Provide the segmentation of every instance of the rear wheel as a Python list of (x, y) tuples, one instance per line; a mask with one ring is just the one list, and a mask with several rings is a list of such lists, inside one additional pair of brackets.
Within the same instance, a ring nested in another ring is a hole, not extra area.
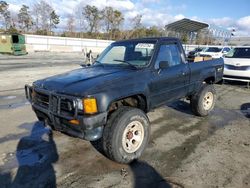
[(145, 149), (148, 143), (149, 139), (150, 130), (149, 121), (145, 113), (141, 110), (136, 108), (128, 107), (121, 107), (114, 112), (109, 119), (107, 124), (104, 129), (103, 140), (104, 149), (105, 153), (110, 159), (120, 163), (128, 163), (140, 157), (142, 153)]
[(216, 98), (216, 92), (213, 85), (209, 85), (205, 84), (201, 87), (200, 91), (195, 94), (191, 97), (191, 106), (193, 113), (199, 116), (207, 116), (213, 109), (215, 104)]

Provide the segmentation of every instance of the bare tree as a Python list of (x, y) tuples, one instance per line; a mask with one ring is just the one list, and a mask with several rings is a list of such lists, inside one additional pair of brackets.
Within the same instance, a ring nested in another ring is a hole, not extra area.
[(97, 7), (88, 5), (84, 7), (83, 10), (82, 14), (83, 14), (88, 24), (89, 28), (89, 32), (91, 33), (95, 32), (95, 34), (98, 30), (98, 29), (100, 22), (101, 18), (101, 14)]
[(57, 26), (60, 22), (59, 16), (56, 14), (54, 10), (50, 13), (50, 15), (49, 24), (50, 22), (49, 26), (49, 30), (51, 33), (52, 28), (57, 28)]
[(145, 36), (145, 29), (143, 29), (141, 21), (142, 17), (143, 16), (139, 14), (137, 15), (130, 20), (130, 21), (132, 28), (132, 29), (128, 31), (128, 37), (131, 38), (136, 38), (141, 36)]
[(31, 12), (33, 19), (34, 17), (34, 21), (33, 25), (35, 26), (35, 30), (37, 33), (40, 27), (40, 12), (39, 3), (35, 3), (34, 5), (33, 3), (32, 12)]
[(41, 28), (44, 30), (48, 31), (49, 29), (49, 25), (50, 15), (52, 11), (52, 7), (46, 2), (47, 1), (41, 0), (39, 4), (40, 5), (39, 9), (40, 8), (39, 12), (40, 12)]
[(28, 31), (31, 27), (33, 24), (32, 18), (30, 14), (29, 7), (25, 5), (22, 5), (21, 9), (19, 10), (18, 19), (19, 26), (22, 31)]
[(115, 10), (114, 13), (114, 18), (112, 26), (112, 29), (120, 29), (120, 27), (124, 20), (124, 18), (121, 12), (117, 10)]
[(0, 1), (0, 14), (4, 23), (5, 27), (6, 30), (10, 28), (11, 26), (11, 15), (9, 9), (8, 11), (9, 5), (9, 4), (4, 1)]
[(124, 18), (121, 12), (117, 10), (115, 10), (114, 13), (114, 17), (112, 25), (112, 31), (111, 38), (117, 38), (117, 36), (120, 32), (120, 28), (124, 20)]
[(143, 16), (139, 14), (137, 15), (133, 18), (131, 20), (133, 28), (134, 29), (138, 29), (142, 27), (142, 22), (141, 24), (142, 17)]
[(67, 31), (71, 33), (72, 34), (75, 30), (75, 19), (73, 15), (71, 13), (69, 16), (68, 14), (67, 23)]
[(80, 37), (83, 37), (81, 36), (82, 32), (83, 31), (87, 30), (87, 25), (85, 20), (85, 16), (83, 14), (83, 10), (84, 6), (82, 1), (81, 3), (79, 3), (76, 7), (74, 12), (75, 12), (76, 25), (75, 26), (76, 30), (80, 31)]
[(55, 11), (46, 1), (42, 0), (37, 3), (34, 4), (33, 9), (33, 13), (35, 18), (36, 32), (39, 33), (44, 34), (48, 34), (49, 31), (50, 33), (52, 29), (57, 27), (57, 24), (59, 24), (60, 20), (58, 15), (57, 15)]
[(118, 31), (119, 30), (121, 25), (124, 20), (123, 16), (121, 12), (117, 10), (115, 10), (111, 7), (105, 7), (102, 11), (102, 18), (104, 23), (105, 29), (106, 32), (109, 33), (109, 38), (113, 38), (113, 33)]
[(40, 1), (34, 4), (33, 8), (33, 12), (35, 17), (36, 31), (38, 32), (42, 32), (42, 34), (46, 34), (49, 29), (50, 13), (51, 15), (52, 9), (48, 3), (43, 0)]
[(105, 30), (107, 33), (110, 32), (113, 22), (114, 10), (112, 7), (105, 7), (102, 11), (103, 19)]
[(18, 26), (18, 15), (14, 12), (10, 12), (10, 16), (11, 20), (10, 23), (10, 27), (9, 31), (10, 29), (14, 32), (18, 32), (17, 28)]

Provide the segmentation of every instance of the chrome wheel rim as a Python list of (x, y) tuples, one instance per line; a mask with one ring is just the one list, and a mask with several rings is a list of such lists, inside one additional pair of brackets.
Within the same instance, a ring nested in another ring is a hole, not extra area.
[(127, 125), (123, 133), (122, 140), (122, 146), (124, 150), (128, 153), (133, 153), (137, 151), (140, 147), (143, 141), (144, 137), (144, 129), (142, 123), (138, 121), (133, 121)]
[(214, 99), (214, 96), (212, 92), (207, 92), (204, 97), (203, 100), (203, 108), (206, 110), (210, 110), (212, 108)]

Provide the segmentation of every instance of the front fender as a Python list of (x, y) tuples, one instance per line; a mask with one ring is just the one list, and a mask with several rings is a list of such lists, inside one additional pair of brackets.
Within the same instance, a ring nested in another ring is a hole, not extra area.
[(98, 110), (100, 112), (104, 112), (108, 111), (109, 108), (112, 103), (119, 100), (129, 97), (139, 95), (143, 95), (146, 99), (147, 106), (149, 106), (148, 93), (148, 89), (144, 87), (140, 88), (139, 88), (136, 90), (131, 89), (127, 89), (127, 87), (123, 88), (125, 89), (114, 89), (104, 92), (93, 95), (97, 100)]

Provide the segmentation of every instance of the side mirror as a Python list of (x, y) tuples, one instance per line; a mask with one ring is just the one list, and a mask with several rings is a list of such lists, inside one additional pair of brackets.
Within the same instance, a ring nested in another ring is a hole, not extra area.
[(159, 68), (161, 69), (165, 69), (169, 67), (168, 61), (160, 61), (159, 64)]

